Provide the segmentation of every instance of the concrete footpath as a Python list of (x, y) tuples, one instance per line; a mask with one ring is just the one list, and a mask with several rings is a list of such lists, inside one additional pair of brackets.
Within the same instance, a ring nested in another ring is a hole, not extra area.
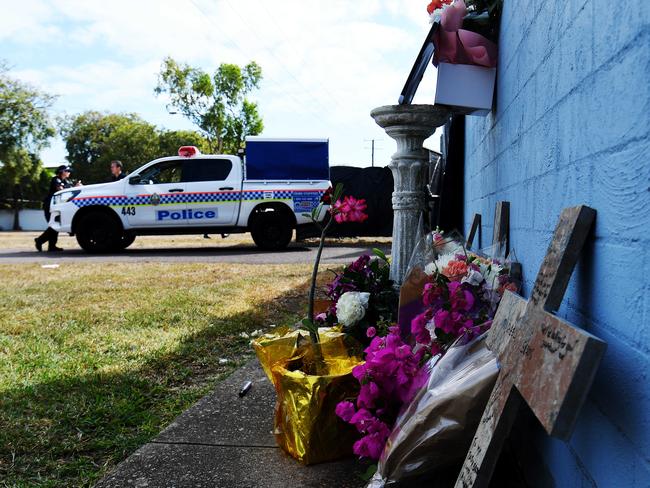
[[(96, 485), (97, 488), (135, 487), (140, 488), (170, 487), (251, 488), (297, 488), (326, 487), (349, 488), (364, 487), (364, 482), (357, 476), (366, 469), (352, 459), (306, 467), (286, 455), (276, 446), (272, 431), (275, 391), (255, 359), (218, 385), (214, 392), (206, 396), (181, 415), (156, 438), (139, 449)], [(249, 380), (254, 384), (246, 396), (239, 398), (238, 393), (242, 385)]]

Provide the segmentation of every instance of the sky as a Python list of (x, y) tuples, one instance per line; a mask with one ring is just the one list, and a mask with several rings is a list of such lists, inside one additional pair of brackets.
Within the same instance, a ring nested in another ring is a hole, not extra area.
[[(254, 59), (263, 69), (262, 87), (249, 97), (257, 102), (264, 121), (266, 137), (330, 138), (330, 164), (364, 166), (371, 165), (371, 140), (375, 139), (375, 166), (385, 166), (397, 147), (368, 114), (376, 106), (395, 104), (429, 27), (425, 0), (282, 0), (275, 2), (255, 0), (0, 0), (0, 58), (8, 62), (12, 75), (58, 97), (53, 110), (55, 117), (91, 110), (136, 113), (148, 121), (166, 129), (192, 129), (193, 125), (178, 114), (169, 114), (165, 97), (156, 97), (153, 92), (163, 58), (169, 56), (212, 73), (221, 62), (243, 65)], [(413, 103), (433, 103), (435, 92), (435, 67), (429, 66)], [(63, 142), (58, 138), (41, 155), (47, 167), (62, 163), (66, 154)], [(439, 135), (432, 136), (426, 146), (438, 149)]]

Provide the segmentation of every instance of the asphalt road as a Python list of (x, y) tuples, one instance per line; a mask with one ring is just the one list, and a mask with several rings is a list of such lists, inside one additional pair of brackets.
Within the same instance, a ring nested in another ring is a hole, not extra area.
[[(77, 262), (202, 262), (260, 264), (312, 263), (316, 257), (317, 246), (292, 243), (286, 250), (279, 252), (262, 252), (253, 245), (241, 244), (230, 246), (200, 247), (168, 247), (137, 249), (128, 249), (122, 253), (107, 255), (96, 255), (88, 254), (79, 249), (71, 249), (56, 253), (39, 252), (22, 249), (0, 249), (0, 264), (37, 263), (45, 264)], [(365, 253), (372, 253), (371, 247), (347, 245), (334, 245), (324, 247), (322, 263), (346, 263)], [(390, 244), (379, 244), (376, 246), (388, 254), (390, 250)]]

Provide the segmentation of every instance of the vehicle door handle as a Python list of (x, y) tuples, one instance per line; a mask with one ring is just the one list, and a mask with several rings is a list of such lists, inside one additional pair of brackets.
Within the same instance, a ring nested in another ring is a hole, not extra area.
[(181, 192), (185, 191), (181, 188), (173, 188), (168, 190), (169, 193), (175, 193)]
[(220, 187), (219, 190), (234, 190), (234, 188), (232, 187)]

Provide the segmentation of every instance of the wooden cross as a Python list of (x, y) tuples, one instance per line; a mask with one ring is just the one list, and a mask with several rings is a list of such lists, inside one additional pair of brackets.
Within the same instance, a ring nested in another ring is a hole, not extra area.
[[(498, 201), (496, 205), (495, 210), (493, 234), (492, 245), (504, 245), (504, 257), (507, 257), (509, 253), (509, 217), (510, 203), (507, 201)], [(478, 250), (482, 245), (482, 218), (481, 214), (475, 213), (466, 242), (466, 247), (471, 250), (474, 239), (478, 232)]]
[(466, 241), (466, 245), (467, 249), (472, 249), (474, 239), (478, 231), (478, 249), (480, 249), (482, 244), (482, 230), (481, 223), (482, 217), (480, 213), (475, 213), (473, 219), (468, 236)]
[(456, 483), (455, 488), (476, 488), (488, 486), (504, 441), (510, 431), (522, 401), (528, 404), (549, 435), (565, 440), (569, 439), (575, 424), (579, 410), (588, 392), (606, 345), (603, 341), (573, 326), (552, 314), (560, 305), (572, 273), (595, 216), (595, 210), (585, 206), (564, 209), (539, 272), (529, 301), (509, 292), (505, 294), (498, 308), (488, 339), (488, 345), (499, 358), (500, 370), (496, 383)]
[(500, 201), (496, 203), (493, 231), (493, 245), (504, 245), (504, 251), (503, 256), (507, 257), (510, 251), (509, 246), (510, 242), (509, 241), (510, 236), (509, 232), (510, 214), (510, 203), (507, 201)]

